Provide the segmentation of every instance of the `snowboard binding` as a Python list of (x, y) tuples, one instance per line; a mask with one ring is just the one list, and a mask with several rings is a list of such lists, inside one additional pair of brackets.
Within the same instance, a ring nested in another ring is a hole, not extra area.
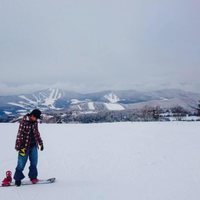
[(4, 178), (4, 180), (2, 182), (2, 186), (9, 186), (11, 184), (12, 180), (12, 172), (11, 171), (7, 171), (6, 174), (6, 178)]

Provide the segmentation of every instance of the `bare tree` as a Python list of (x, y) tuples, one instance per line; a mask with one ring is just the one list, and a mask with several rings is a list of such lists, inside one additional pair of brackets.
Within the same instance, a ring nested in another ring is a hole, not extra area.
[(160, 116), (161, 110), (160, 106), (155, 106), (157, 107), (153, 108), (153, 117), (156, 121), (160, 120)]
[(153, 119), (153, 108), (148, 106), (144, 106), (141, 110), (141, 115), (143, 116), (141, 116), (144, 120), (145, 121), (150, 121), (148, 120)]
[(186, 112), (182, 107), (178, 106), (171, 109), (171, 110), (173, 114), (174, 118), (175, 116), (177, 121), (181, 120), (182, 117), (185, 116)]
[(200, 118), (200, 99), (199, 102), (197, 110), (197, 114)]

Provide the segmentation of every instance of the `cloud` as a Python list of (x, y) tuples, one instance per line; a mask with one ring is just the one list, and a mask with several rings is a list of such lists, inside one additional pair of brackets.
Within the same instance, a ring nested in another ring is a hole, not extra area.
[(13, 95), (25, 94), (29, 94), (34, 92), (39, 91), (50, 88), (55, 88), (82, 93), (88, 93), (99, 92), (107, 90), (136, 90), (142, 92), (158, 90), (165, 89), (181, 89), (187, 91), (198, 93), (200, 93), (200, 82), (198, 83), (190, 82), (180, 83), (174, 82), (159, 84), (154, 83), (138, 84), (124, 84), (126, 85), (118, 84), (109, 85), (103, 84), (90, 84), (90, 85), (83, 83), (79, 84), (75, 84), (56, 82), (58, 83), (46, 85), (42, 84), (36, 84), (22, 85), (16, 86), (4, 84), (0, 83), (0, 96)]
[[(9, 1), (2, 1), (0, 9), (0, 24), (2, 28), (0, 34), (0, 66), (1, 94), (15, 94), (34, 91), (51, 87), (59, 87), (85, 93), (88, 92), (99, 91), (107, 89), (143, 89), (162, 88), (162, 83), (168, 83), (168, 87), (183, 87), (179, 83), (189, 83), (194, 82), (198, 83), (199, 79), (200, 70), (199, 66), (200, 62), (199, 49), (200, 44), (199, 35), (200, 27), (199, 23), (200, 13), (198, 10), (199, 4), (194, 0), (183, 2), (180, 0), (175, 1), (169, 0), (160, 1), (156, 0), (147, 1), (143, 0), (139, 1), (133, 0), (118, 1), (114, 0), (104, 1), (71, 1), (55, 0), (41, 1), (28, 1), (22, 2), (17, 1), (13, 2)], [(195, 86), (187, 84), (187, 88), (192, 90)]]
[(34, 84), (24, 85), (17, 85), (19, 86), (12, 85), (8, 85), (4, 83), (0, 83), (0, 94), (1, 96), (12, 95), (26, 94), (33, 93), (33, 92), (41, 90), (46, 89), (50, 86), (47, 85)]

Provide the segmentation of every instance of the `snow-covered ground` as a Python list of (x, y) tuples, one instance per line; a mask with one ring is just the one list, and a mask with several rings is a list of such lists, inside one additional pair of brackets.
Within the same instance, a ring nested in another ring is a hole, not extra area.
[[(39, 185), (15, 187), (0, 188), (0, 199), (5, 200), (53, 200), (57, 199), (62, 200), (166, 200), (198, 200), (200, 196), (200, 143), (199, 122), (165, 122), (161, 123), (151, 122), (141, 123), (125, 123), (76, 125), (72, 124), (39, 124), (39, 129), (43, 139), (45, 148), (43, 152), (39, 152), (39, 178), (44, 178), (57, 177), (57, 182), (47, 185)], [(17, 161), (17, 153), (14, 149), (14, 145), (18, 126), (18, 124), (0, 124), (0, 132), (1, 136), (0, 145), (0, 179), (3, 180), (6, 170), (10, 170), (14, 171)], [(25, 170), (26, 179), (27, 179), (28, 167), (28, 163)]]
[(83, 102), (85, 101), (80, 101), (76, 99), (71, 99), (71, 104), (78, 104)]
[(88, 108), (91, 110), (95, 110), (94, 103), (95, 102), (88, 102)]
[(120, 101), (119, 97), (117, 97), (114, 93), (110, 93), (110, 94), (103, 96), (107, 99), (112, 103), (118, 103), (116, 102)]
[(107, 108), (109, 110), (125, 110), (125, 109), (122, 105), (115, 103), (104, 103), (104, 104)]

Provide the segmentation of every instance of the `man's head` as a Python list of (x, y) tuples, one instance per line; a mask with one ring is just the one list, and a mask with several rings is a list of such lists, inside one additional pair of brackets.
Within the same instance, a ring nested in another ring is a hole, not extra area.
[(40, 119), (41, 115), (41, 111), (37, 109), (34, 109), (30, 114), (29, 119), (30, 117), (31, 121), (37, 121), (37, 119)]

